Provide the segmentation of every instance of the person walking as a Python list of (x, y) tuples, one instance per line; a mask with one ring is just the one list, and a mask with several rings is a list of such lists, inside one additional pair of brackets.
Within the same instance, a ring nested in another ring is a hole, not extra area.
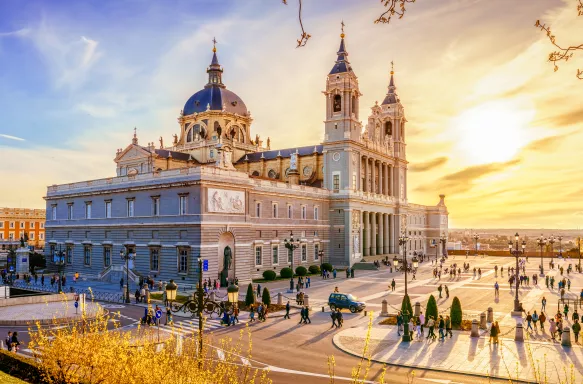
[(9, 352), (12, 350), (12, 332), (10, 331), (9, 330), (7, 336), (5, 340), (6, 347)]
[(140, 302), (140, 290), (137, 288), (135, 292), (135, 300), (136, 304)]
[(305, 310), (304, 321), (305, 324), (310, 323), (311, 325), (311, 321), (309, 317), (309, 307), (307, 306), (305, 306)]
[(443, 341), (445, 337), (444, 330), (445, 326), (445, 322), (442, 315), (439, 315), (439, 320), (438, 324), (439, 332), (439, 340), (442, 341)]
[(257, 286), (257, 296), (258, 298), (261, 297), (261, 286), (259, 283)]
[(119, 283), (120, 285), (120, 289), (123, 289), (124, 284), (124, 280), (122, 276)]
[(539, 319), (539, 317), (536, 310), (535, 309), (532, 315), (532, 321), (534, 326), (534, 330), (537, 331), (537, 323)]
[(12, 335), (11, 342), (12, 352), (17, 353), (21, 344), (19, 340), (18, 339), (18, 333), (16, 330)]
[(438, 286), (439, 298), (442, 298), (442, 292), (443, 288), (441, 284)]
[(399, 311), (397, 315), (397, 322), (398, 336), (401, 336), (401, 328), (403, 325), (403, 317), (400, 311)]
[(45, 279), (44, 274), (41, 274), (41, 285), (44, 286)]
[(449, 298), (449, 290), (446, 284), (445, 287), (446, 298)]
[[(393, 277), (391, 284), (391, 290), (394, 291), (395, 289), (396, 283)], [(583, 296), (583, 292), (582, 290), (582, 294)]]
[(431, 338), (435, 340), (436, 336), (434, 332), (435, 322), (433, 318), (433, 316), (429, 316), (429, 319), (427, 325), (429, 329), (427, 339)]
[(549, 331), (551, 335), (553, 341), (555, 341), (555, 339), (557, 331), (557, 326), (554, 320), (554, 319), (551, 318), (549, 321), (550, 325), (549, 326)]
[(419, 319), (420, 331), (423, 337), (424, 333), (424, 329), (423, 328), (425, 324), (425, 315), (424, 317), (422, 310), (419, 315)]
[(264, 304), (260, 303), (257, 309), (258, 321), (263, 321), (263, 305)]
[(498, 331), (495, 323), (491, 325), (490, 332), (489, 343), (492, 343), (492, 340), (494, 343), (498, 343), (497, 342)]
[(499, 298), (499, 285), (497, 281), (496, 281), (494, 286), (495, 290), (495, 297), (498, 298)]
[(545, 297), (543, 296), (542, 300), (541, 301), (542, 306), (541, 309), (541, 313), (545, 311), (546, 309), (546, 305), (547, 301)]
[(527, 312), (527, 314), (526, 318), (527, 326), (526, 330), (530, 329), (531, 331), (533, 330), (532, 325), (532, 317), (530, 313), (531, 312)]
[(290, 319), (290, 303), (288, 300), (285, 307), (286, 312), (283, 318), (284, 319)]
[(251, 305), (250, 310), (250, 321), (248, 322), (254, 322), (255, 320), (255, 310), (254, 305)]
[(450, 337), (451, 339), (453, 335), (452, 332), (452, 326), (451, 319), (449, 315), (447, 315), (445, 319), (445, 327), (446, 331), (445, 336), (449, 335)]
[(408, 324), (410, 340), (413, 340), (413, 336), (415, 328), (415, 326), (414, 322), (413, 317), (410, 317), (409, 323)]
[(300, 312), (300, 314), (301, 318), (299, 323), (298, 324), (306, 323), (305, 322), (305, 307), (302, 306)]
[(416, 332), (417, 340), (420, 341), (424, 338), (424, 336), (421, 329), (422, 329), (421, 321), (419, 320), (416, 325)]
[(581, 330), (581, 326), (578, 319), (576, 320), (574, 320), (574, 322), (572, 326), (572, 330), (574, 335), (575, 343), (578, 343), (578, 340), (579, 334)]
[(332, 310), (330, 316), (331, 316), (332, 322), (331, 328), (336, 327), (337, 327), (336, 321), (337, 317), (337, 312), (334, 310)]
[(568, 304), (565, 304), (564, 307), (564, 311), (563, 309), (565, 320), (565, 321), (568, 320), (568, 316), (569, 308)]
[(571, 283), (570, 279), (567, 279), (567, 286), (569, 291), (570, 291)]
[(233, 310), (233, 320), (232, 322), (234, 326), (235, 322), (238, 323), (239, 323), (238, 314), (239, 316), (239, 309), (237, 304)]
[(544, 312), (541, 311), (541, 313), (539, 317), (540, 324), (541, 330), (544, 334), (545, 331), (544, 326), (544, 322), (546, 321), (546, 317), (544, 313)]
[(334, 268), (332, 272), (333, 274), (333, 278), (336, 279), (337, 275), (337, 270)]
[(338, 327), (342, 327), (343, 325), (343, 316), (340, 310), (341, 309), (336, 309), (336, 316)]
[(572, 321), (575, 322), (573, 321), (578, 320), (580, 319), (579, 315), (577, 311), (577, 309), (575, 309), (573, 314), (572, 315)]

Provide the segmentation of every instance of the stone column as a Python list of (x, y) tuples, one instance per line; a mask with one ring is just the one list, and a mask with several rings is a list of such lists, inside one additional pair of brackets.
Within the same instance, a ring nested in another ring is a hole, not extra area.
[(390, 249), (390, 253), (396, 253), (395, 248), (394, 229), (394, 216), (393, 214), (389, 214), (388, 223), (389, 221), (389, 237)]
[(370, 231), (369, 212), (363, 212), (363, 219), (362, 223), (363, 227), (363, 256), (369, 256), (370, 248)]
[(394, 172), (393, 165), (389, 165), (389, 194), (390, 196), (394, 196), (394, 183), (393, 178), (394, 180)]
[(383, 218), (384, 224), (383, 223), (384, 235), (384, 246), (383, 253), (387, 255), (388, 254), (390, 253), (390, 239), (389, 232), (390, 234), (389, 219), (389, 215), (387, 214), (383, 214)]
[(376, 160), (374, 159), (372, 159), (371, 170), (371, 191), (374, 195), (375, 194), (377, 193), (376, 186)]
[(384, 177), (383, 172), (383, 163), (379, 161), (379, 166), (378, 164), (379, 169), (378, 188), (378, 192), (379, 194), (383, 194), (384, 193), (383, 190)]
[(370, 243), (370, 256), (376, 256), (377, 244), (377, 239), (376, 232), (377, 234), (376, 219), (376, 213), (372, 212), (369, 213), (370, 225), (371, 240)]
[(385, 179), (384, 177), (385, 183), (385, 195), (389, 196), (390, 195), (390, 191), (389, 187), (390, 183), (389, 170), (389, 165), (387, 164), (385, 164), (385, 170), (384, 168), (385, 174)]
[(377, 254), (380, 255), (384, 254), (384, 233), (385, 235), (384, 229), (384, 225), (383, 214), (379, 213), (377, 218), (378, 220), (378, 239)]
[(369, 172), (370, 172), (369, 162), (369, 158), (365, 156), (364, 158), (365, 164), (365, 187), (364, 191), (366, 192), (370, 192), (370, 176)]

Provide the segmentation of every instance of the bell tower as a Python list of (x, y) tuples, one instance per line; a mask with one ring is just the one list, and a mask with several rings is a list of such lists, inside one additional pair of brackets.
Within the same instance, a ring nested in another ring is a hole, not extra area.
[(342, 29), (340, 46), (337, 55), (336, 61), (326, 80), (326, 90), (322, 92), (326, 97), (326, 109), (325, 132), (324, 142), (334, 142), (344, 140), (348, 140), (359, 141), (361, 129), (361, 125), (359, 121), (359, 99), (362, 94), (359, 91), (358, 80), (348, 60), (348, 53), (345, 46), (344, 24), (342, 21)]

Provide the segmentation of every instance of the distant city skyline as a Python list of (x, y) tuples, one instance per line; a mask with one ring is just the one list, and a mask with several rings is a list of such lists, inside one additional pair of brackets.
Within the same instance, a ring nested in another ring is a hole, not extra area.
[(439, 193), (445, 193), (451, 227), (572, 228), (580, 226), (582, 188), (579, 184), (580, 163), (577, 154), (583, 142), (582, 83), (573, 77), (578, 63), (567, 63), (555, 74), (546, 59), (552, 49), (546, 37), (533, 26), (537, 18), (553, 26), (553, 33), (566, 37), (583, 35), (583, 23), (577, 19), (576, 4), (573, 0), (534, 0), (527, 2), (450, 0), (441, 2), (420, 0), (409, 6), (406, 17), (384, 26), (372, 22), (383, 10), (377, 1), (304, 1), (304, 26), (312, 36), (305, 48), (294, 48), (299, 32), (296, 3), (249, 1), (170, 1), (162, 3), (107, 1), (98, 3), (57, 1), (53, 2), (7, 0), (0, 3), (0, 111), (4, 119), (0, 127), (0, 177), (11, 182), (0, 195), (0, 206), (43, 208), (47, 185), (114, 176), (116, 149), (128, 145), (136, 125), (141, 144), (156, 140), (162, 132), (167, 143), (179, 129), (176, 119), (185, 99), (204, 85), (214, 37), (227, 87), (241, 96), (254, 117), (253, 132), (271, 140), (273, 149), (304, 145), (323, 140), (325, 78), (336, 57), (341, 19), (345, 24), (347, 50), (363, 94), (360, 104), (361, 116), (368, 116), (371, 107), (385, 96), (391, 60), (395, 63), (395, 81), (408, 118), (409, 201), (437, 205)]

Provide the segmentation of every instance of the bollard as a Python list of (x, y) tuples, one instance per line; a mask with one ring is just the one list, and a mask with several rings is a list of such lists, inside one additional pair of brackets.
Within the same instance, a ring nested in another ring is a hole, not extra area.
[(419, 302), (416, 302), (414, 308), (414, 317), (419, 317), (420, 313), (420, 309), (421, 305)]
[(278, 296), (277, 303), (279, 305), (283, 305), (283, 296), (281, 292), (279, 294), (278, 292)]
[(326, 307), (322, 306), (322, 312), (325, 312), (325, 308)]
[(380, 315), (382, 317), (388, 317), (388, 304), (386, 299), (382, 301), (382, 307)]
[(472, 322), (471, 335), (471, 337), (479, 337), (478, 322), (478, 321), (474, 319)]
[(487, 321), (488, 323), (492, 323), (494, 322), (493, 313), (493, 308), (491, 307), (489, 307), (487, 311)]
[(571, 346), (570, 328), (567, 326), (566, 325), (563, 329), (563, 331), (561, 337), (561, 345), (564, 346)]
[(367, 310), (364, 310), (363, 312), (363, 316), (366, 317), (367, 315)]
[(480, 329), (487, 329), (486, 317), (486, 313), (482, 312), (480, 316)]
[(310, 307), (309, 300), (309, 296), (310, 295), (306, 294), (304, 296), (304, 306), (308, 307), (309, 309)]
[(523, 327), (522, 323), (518, 323), (520, 324), (517, 324), (515, 334), (515, 341), (524, 341), (524, 336)]

